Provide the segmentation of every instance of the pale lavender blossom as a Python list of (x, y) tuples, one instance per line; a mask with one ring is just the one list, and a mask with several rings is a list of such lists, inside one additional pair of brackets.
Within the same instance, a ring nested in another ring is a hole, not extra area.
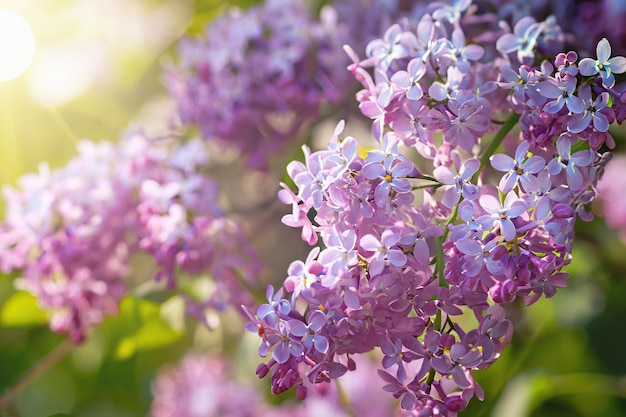
[(603, 85), (607, 88), (612, 88), (615, 84), (615, 78), (614, 74), (620, 74), (626, 72), (626, 58), (619, 56), (611, 58), (611, 46), (609, 42), (606, 38), (604, 38), (598, 42), (596, 49), (597, 58), (595, 60), (591, 58), (582, 58), (578, 65), (580, 74), (584, 76), (591, 76), (599, 74), (602, 78)]
[(492, 166), (499, 171), (505, 172), (499, 183), (499, 188), (504, 194), (508, 193), (519, 183), (524, 190), (528, 187), (532, 177), (541, 171), (545, 167), (546, 163), (545, 159), (541, 156), (537, 155), (529, 155), (530, 144), (527, 142), (522, 142), (516, 150), (514, 159), (505, 154), (497, 154), (490, 157), (490, 161)]
[(387, 262), (391, 265), (398, 267), (403, 267), (407, 260), (407, 256), (394, 246), (399, 242), (400, 238), (395, 230), (390, 228), (385, 230), (379, 238), (370, 234), (363, 236), (360, 240), (361, 247), (366, 251), (374, 253), (369, 258), (369, 272), (371, 276), (379, 275), (383, 270)]
[(460, 202), (461, 197), (472, 201), (478, 197), (478, 188), (470, 182), (473, 176), (478, 170), (480, 166), (480, 161), (472, 158), (465, 161), (462, 166), (457, 176), (450, 168), (441, 166), (436, 168), (433, 172), (434, 177), (442, 184), (446, 185), (444, 193), (442, 197), (442, 202), (447, 208), (452, 208)]
[(507, 194), (503, 203), (500, 202), (498, 198), (488, 194), (483, 195), (478, 199), (481, 206), (488, 214), (480, 217), (478, 221), (482, 224), (484, 229), (489, 229), (497, 225), (501, 234), (507, 242), (513, 241), (517, 236), (516, 227), (512, 220), (526, 213), (527, 207), (525, 202), (517, 196), (515, 192), (512, 191)]
[(578, 191), (583, 187), (584, 181), (583, 170), (587, 168), (594, 160), (596, 156), (595, 152), (591, 150), (583, 150), (571, 153), (572, 141), (568, 134), (563, 134), (558, 139), (556, 145), (558, 154), (547, 164), (547, 171), (552, 175), (558, 175), (561, 171), (565, 172), (568, 186), (574, 191)]
[(572, 115), (569, 120), (567, 126), (567, 130), (572, 133), (580, 133), (591, 126), (598, 132), (606, 132), (609, 127), (608, 117), (601, 111), (607, 107), (609, 102), (609, 96), (608, 92), (603, 92), (594, 99), (592, 95), (591, 88), (588, 84), (583, 84), (579, 90), (579, 97), (584, 101), (584, 109), (582, 112)]

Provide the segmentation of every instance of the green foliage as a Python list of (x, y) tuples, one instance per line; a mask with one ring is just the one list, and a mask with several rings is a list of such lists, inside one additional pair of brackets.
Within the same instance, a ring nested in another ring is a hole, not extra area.
[(105, 333), (113, 339), (113, 345), (111, 351), (112, 357), (117, 360), (124, 360), (139, 352), (151, 350), (169, 345), (178, 341), (184, 334), (175, 330), (163, 319), (161, 313), (162, 305), (158, 303), (128, 296), (123, 299), (120, 305), (120, 312), (118, 316), (110, 318), (103, 324)]
[(9, 328), (16, 327), (27, 327), (44, 325), (47, 321), (47, 315), (40, 309), (34, 296), (24, 291), (17, 291), (10, 295), (6, 301), (0, 307), (0, 326)]

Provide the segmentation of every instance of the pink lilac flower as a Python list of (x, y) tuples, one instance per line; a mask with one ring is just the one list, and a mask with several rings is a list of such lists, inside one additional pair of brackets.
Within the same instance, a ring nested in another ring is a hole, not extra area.
[(169, 366), (160, 371), (154, 383), (152, 391), (154, 396), (151, 407), (151, 414), (155, 417), (175, 416), (186, 417), (238, 416), (247, 416), (258, 415), (256, 410), (261, 399), (258, 394), (253, 388), (242, 383), (237, 383), (230, 377), (227, 363), (219, 358), (214, 358), (207, 355), (189, 354), (175, 367)]
[(79, 155), (70, 161), (66, 167), (52, 171), (42, 166), (38, 174), (28, 174), (19, 181), (19, 189), (5, 188), (4, 193), (7, 204), (6, 215), (2, 225), (3, 233), (0, 255), (5, 273), (20, 269), (23, 277), (15, 283), (19, 288), (30, 292), (36, 296), (41, 307), (50, 313), (50, 326), (56, 332), (67, 332), (74, 342), (82, 342), (91, 327), (99, 323), (107, 316), (117, 312), (119, 299), (127, 292), (123, 280), (128, 272), (128, 257), (135, 243), (125, 240), (125, 231), (135, 220), (132, 210), (131, 184), (116, 171), (115, 161), (119, 156), (119, 150), (109, 143), (95, 143), (84, 141), (79, 144)]

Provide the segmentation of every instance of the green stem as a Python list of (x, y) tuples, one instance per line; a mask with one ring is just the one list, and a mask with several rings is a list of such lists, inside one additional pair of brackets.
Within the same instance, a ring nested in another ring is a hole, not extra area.
[(444, 262), (444, 257), (442, 244), (444, 239), (442, 235), (437, 238), (437, 244), (436, 265), (436, 269), (439, 285), (440, 287), (444, 287), (449, 288), (449, 286), (445, 279), (444, 268), (445, 267)]
[(68, 339), (66, 339), (57, 347), (51, 351), (32, 368), (29, 371), (18, 383), (0, 397), (0, 411), (8, 410), (18, 395), (32, 383), (36, 380), (49, 369), (70, 353), (76, 345)]
[(444, 272), (445, 268), (443, 248), (442, 246), (447, 237), (449, 230), (448, 226), (455, 221), (458, 211), (458, 205), (453, 208), (453, 211), (444, 226), (444, 230), (443, 235), (437, 238), (436, 270), (440, 286), (448, 288), (449, 286), (445, 279), (445, 275)]
[(518, 122), (521, 116), (521, 115), (513, 112), (505, 122), (500, 128), (492, 140), (483, 154), (480, 159), (480, 167), (477, 171), (472, 178), (472, 182), (475, 183), (477, 182), (479, 177), (482, 170), (488, 163), (490, 158), (495, 152), (502, 142), (506, 136)]

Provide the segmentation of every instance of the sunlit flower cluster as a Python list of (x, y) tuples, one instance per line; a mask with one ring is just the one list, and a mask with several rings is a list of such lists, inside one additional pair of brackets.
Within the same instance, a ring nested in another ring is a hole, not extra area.
[(201, 172), (209, 157), (203, 143), (198, 140), (181, 144), (178, 139), (149, 137), (139, 130), (129, 130), (119, 143), (82, 141), (79, 145), (79, 154), (61, 169), (51, 170), (44, 163), (37, 174), (30, 174), (21, 178), (17, 189), (6, 187), (7, 213), (0, 227), (0, 265), (5, 273), (21, 269), (23, 277), (18, 281), (19, 287), (35, 295), (43, 309), (49, 312), (51, 329), (68, 333), (74, 342), (82, 341), (91, 327), (101, 322), (106, 316), (117, 312), (119, 300), (127, 293), (125, 279), (129, 275), (131, 255), (143, 252), (152, 256), (157, 269), (152, 278), (165, 280), (170, 289), (176, 287), (177, 276), (183, 274), (208, 274), (216, 278), (216, 290), (210, 299), (202, 300), (205, 307), (223, 308), (231, 301), (235, 303), (250, 302), (252, 296), (239, 290), (239, 279), (250, 280), (258, 269), (258, 261), (253, 251), (243, 238), (241, 227), (226, 217), (218, 202), (217, 183)]
[[(589, 219), (588, 204), (595, 198), (597, 184), (614, 142), (608, 130), (610, 124), (623, 121), (622, 87), (615, 86), (614, 74), (626, 73), (626, 58), (613, 56), (607, 38), (597, 42), (596, 56), (580, 59), (575, 52), (559, 53), (565, 37), (553, 17), (540, 22), (528, 16), (517, 21), (509, 32), (494, 24), (492, 37), (486, 36), (484, 24), (489, 18), (476, 15), (470, 1), (458, 1), (451, 5), (436, 3), (412, 26), (397, 22), (367, 45), (363, 59), (350, 47), (345, 48), (354, 63), (349, 68), (364, 87), (356, 96), (363, 114), (373, 120), (372, 133), (381, 148), (363, 151), (354, 137), (341, 137), (344, 125), (341, 121), (326, 149), (314, 152), (304, 146), (304, 162), (294, 161), (286, 167), (296, 191), (284, 184), (278, 197), (293, 208), (282, 223), (302, 229), (302, 238), (314, 247), (305, 261), (292, 262), (282, 289), (268, 288), (267, 302), (255, 310), (243, 307), (250, 319), (246, 328), (260, 336), (259, 355), (270, 359), (257, 367), (259, 377), (270, 376), (274, 394), (295, 387), (298, 395), (305, 398), (307, 383), (324, 384), (351, 370), (353, 356), (376, 350), (383, 355), (378, 373), (393, 396), (411, 416), (453, 416), (464, 409), (472, 397), (484, 398), (472, 372), (492, 365), (510, 339), (513, 330), (502, 305), (520, 298), (528, 305), (566, 285), (567, 274), (562, 268), (570, 262), (576, 218)], [(478, 25), (482, 30), (480, 44), (470, 37)], [(551, 60), (542, 59), (550, 51)]]

